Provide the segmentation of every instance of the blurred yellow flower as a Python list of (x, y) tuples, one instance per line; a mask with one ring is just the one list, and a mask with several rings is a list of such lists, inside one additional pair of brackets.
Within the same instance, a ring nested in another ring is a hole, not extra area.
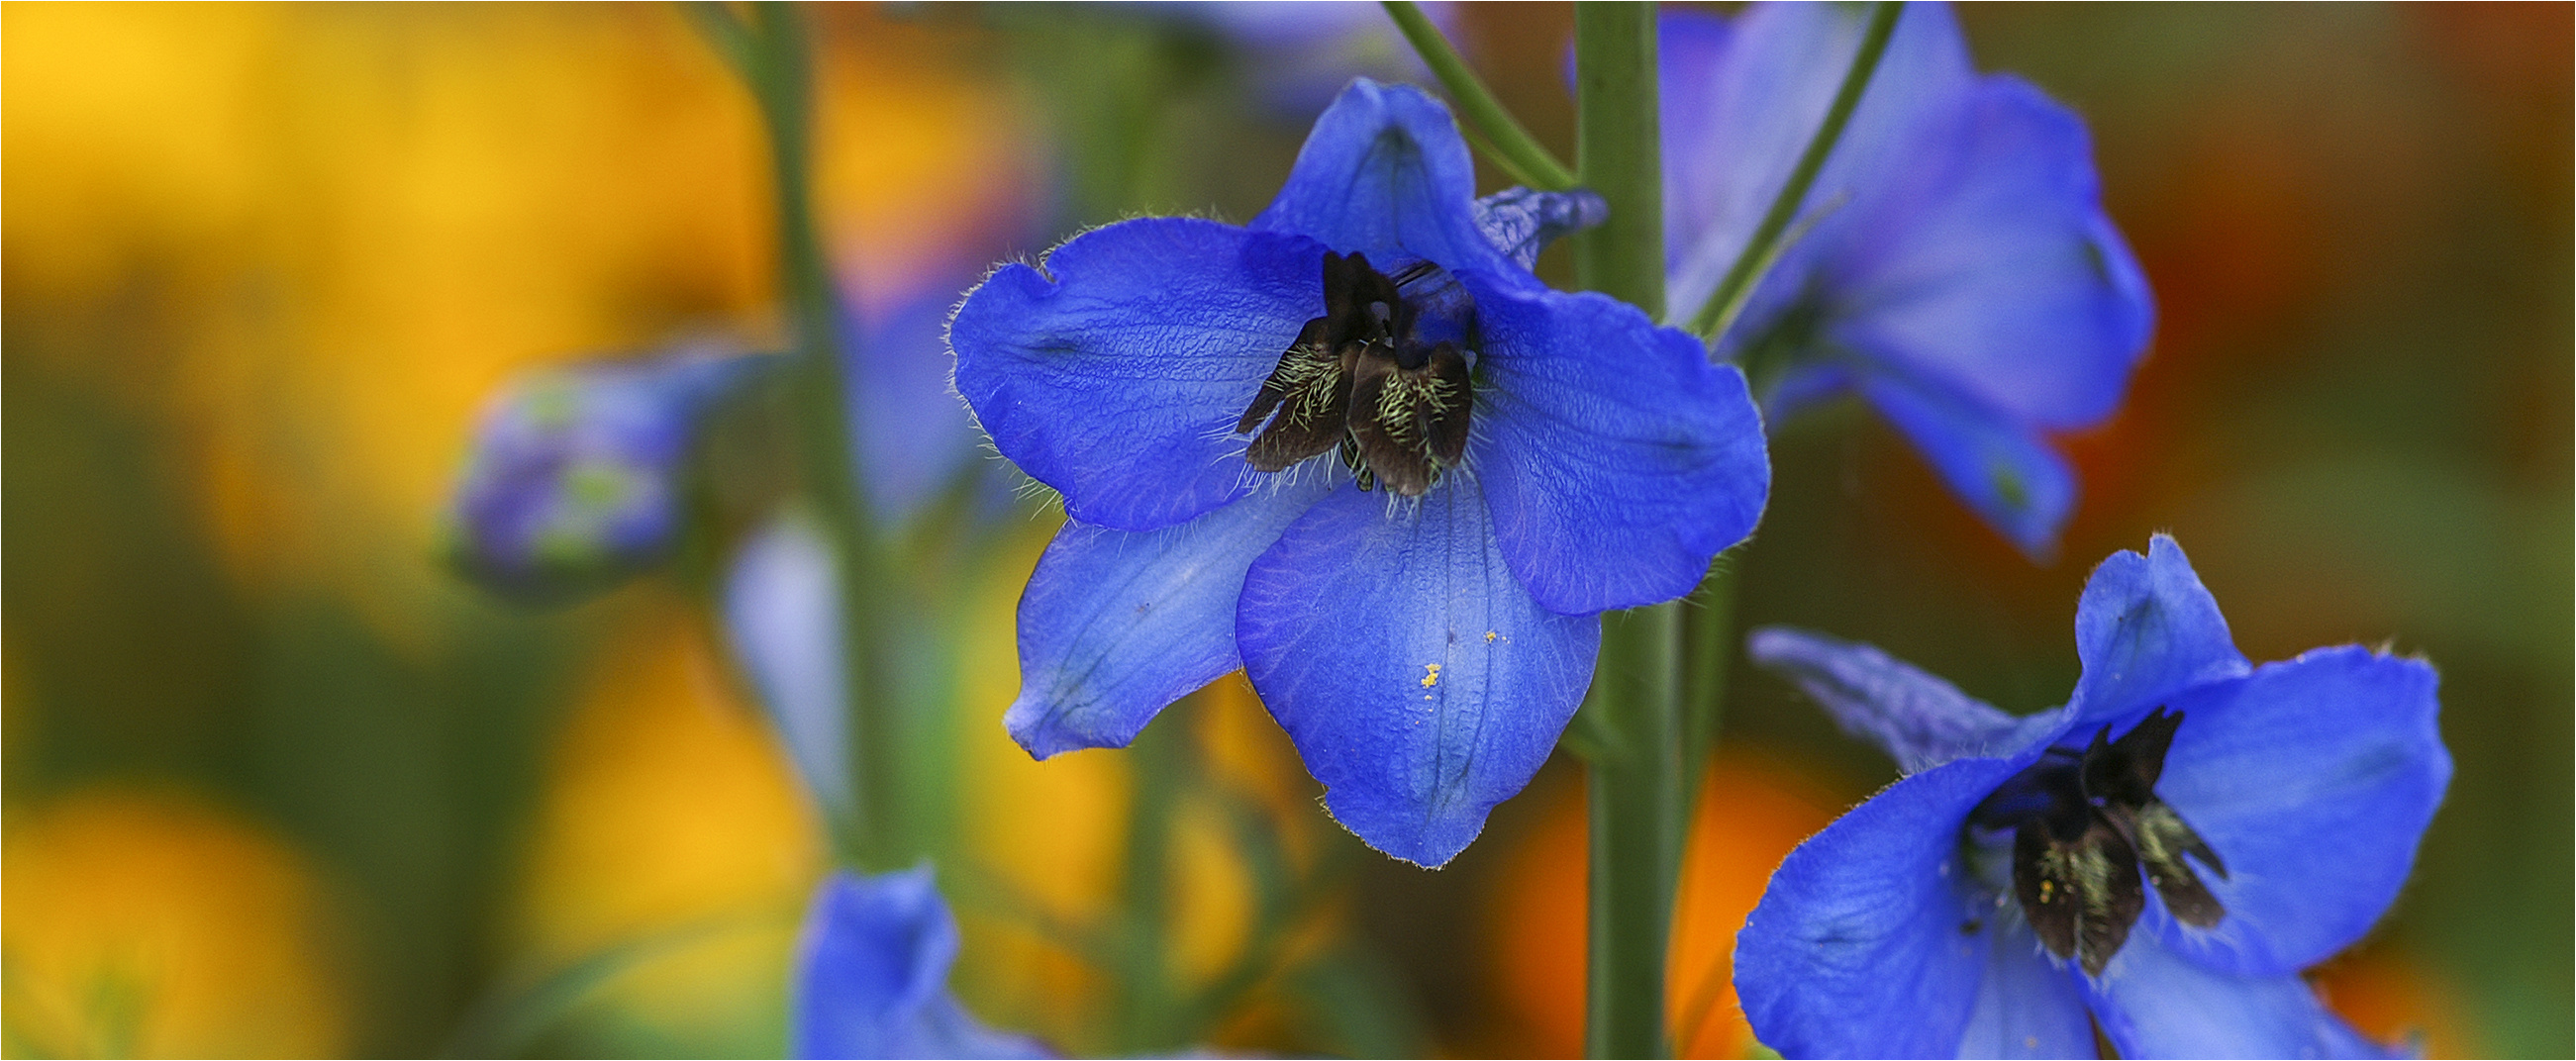
[[(646, 346), (698, 328), (770, 335), (772, 219), (765, 142), (747, 94), (674, 9), (648, 6), (364, 7), (7, 4), (8, 63), (0, 69), (0, 181), (9, 188), (0, 238), (10, 301), (46, 307), (22, 353), (173, 426), (174, 445), (230, 573), (250, 585), (326, 586), (356, 602), (383, 633), (417, 644), (436, 612), (421, 601), (462, 591), (433, 563), (435, 526), (476, 410), (499, 381), (528, 364)], [(896, 277), (1024, 191), (1023, 139), (997, 93), (941, 61), (942, 32), (860, 10), (821, 16), (820, 206), (834, 249), (862, 279)]]
[(343, 1055), (349, 1048), (341, 972), (327, 954), (329, 919), (321, 911), (316, 876), (298, 852), (254, 823), (195, 798), (169, 791), (101, 788), (10, 811), (0, 872), (8, 913), (0, 935), (0, 996), (5, 995), (5, 1052), (15, 1056), (114, 1056), (307, 1057)]
[(702, 636), (674, 607), (612, 642), (554, 751), (541, 801), (518, 916), (527, 981), (625, 947), (634, 956), (583, 1007), (612, 1009), (621, 1021), (696, 1043), (712, 1036), (749, 1035), (754, 1043), (783, 1036), (785, 989), (794, 934), (826, 860), (821, 825), (780, 744), (755, 707), (741, 698)]

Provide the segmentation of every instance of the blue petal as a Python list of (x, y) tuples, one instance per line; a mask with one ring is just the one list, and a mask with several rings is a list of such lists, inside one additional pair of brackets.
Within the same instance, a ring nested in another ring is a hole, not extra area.
[[(2033, 757), (1962, 759), (1904, 778), (1797, 847), (1780, 866), (1737, 938), (1734, 980), (1747, 1020), (1760, 1041), (1790, 1057), (1958, 1057), (1981, 996), (1989, 933), (1962, 929), (1991, 917), (1994, 907), (1969, 885), (1960, 856), (1960, 830), (1968, 810)], [(2054, 1028), (2060, 1021), (2043, 1018), (2034, 1028)]]
[(1321, 248), (1310, 241), (1192, 219), (1148, 218), (1123, 222), (1076, 237), (1050, 254), (1043, 267), (1004, 265), (966, 298), (950, 328), (957, 359), (955, 383), (1001, 453), (1034, 478), (1061, 492), (1074, 519), (1119, 530), (1150, 531), (1185, 521), (1250, 492), (1253, 478), (1233, 426), (1307, 319), (1320, 311)]
[(1864, 395), (1917, 446), (1955, 492), (1992, 525), (2034, 559), (2045, 559), (2053, 552), (2059, 531), (2072, 510), (2076, 491), (2074, 475), (2063, 459), (2019, 418), (1946, 387), (1881, 371), (1854, 371)]
[(1485, 237), (1474, 212), (1474, 172), (1469, 152), (1444, 104), (1404, 84), (1386, 87), (1360, 77), (1318, 119), (1277, 197), (1251, 224), (1252, 229), (1307, 235), (1339, 251), (1418, 256), (1452, 269), (1479, 268), (1513, 283), (1527, 275)]
[(2227, 879), (2205, 872), (2202, 879), (2226, 910), (2220, 923), (2208, 931), (2181, 926), (2156, 908), (2148, 924), (2177, 952), (2219, 970), (2248, 975), (2287, 975), (2318, 962), (2358, 941), (2393, 900), (2409, 874), (2419, 839), (2443, 797), (2452, 766), (2437, 726), (2436, 674), (2424, 663), (2346, 646), (2316, 650), (2173, 703), (2187, 717), (2175, 735), (2157, 791), (2226, 863)]
[[(1176, 21), (1204, 24), (1244, 52), (1252, 99), (1277, 118), (1304, 123), (1329, 106), (1355, 74), (1427, 82), (1432, 74), (1397, 32), (1380, 5), (1361, 2), (1264, 2), (1260, 0), (1229, 0), (1225, 2), (1152, 2), (1133, 6)], [(1433, 0), (1418, 6), (1432, 22), (1454, 37), (1461, 17), (1459, 4)]]
[(2102, 210), (2089, 137), (2081, 119), (2017, 78), (1987, 78), (1933, 137), (1908, 167), (1890, 172), (1891, 186), (1865, 204), (1855, 202), (1830, 269), (1838, 311), (1828, 328), (1831, 343), (1898, 367), (1912, 378), (1936, 380), (2030, 426), (2063, 429), (2092, 425), (2113, 412), (2148, 341), (2152, 303), (2137, 263)]
[(844, 872), (833, 875), (819, 889), (805, 927), (795, 974), (791, 1052), (802, 1058), (969, 1058), (1044, 1057), (1050, 1055), (1032, 1039), (993, 1031), (963, 1012), (945, 985), (960, 944), (956, 926), (925, 865), (912, 870), (863, 878)]
[(1678, 330), (1654, 327), (1642, 311), (1601, 295), (1509, 292), (1472, 273), (1460, 277), (1476, 300), (1483, 332), (1471, 467), (1490, 502), (1503, 554), (1532, 597), (1552, 611), (1578, 615), (1681, 597), (1697, 585), (1717, 552), (1741, 540), (1757, 522), (1767, 497), (1770, 473), (1760, 419), (1738, 369), (1709, 362), (1703, 345)]
[(1963, 757), (2001, 755), (2018, 751), (2055, 722), (2052, 715), (2023, 720), (1965, 695), (1952, 684), (1900, 661), (1871, 645), (1843, 641), (1800, 630), (1775, 626), (1755, 630), (1746, 641), (1750, 659), (1789, 678), (1827, 710), (1845, 732), (1880, 746), (1910, 774)]
[(1987, 960), (1966, 1031), (1955, 1056), (1963, 1058), (2073, 1058), (2097, 1055), (2088, 1009), (2073, 976), (2048, 956), (2016, 906), (1997, 906), (1987, 922)]
[[(1666, 16), (1659, 74), (1663, 98), (1664, 170), (1671, 304), (1681, 313), (1695, 312), (1742, 251), (1816, 129), (1859, 47), (1866, 13), (1861, 8), (1821, 4), (1758, 5), (1726, 30), (1708, 26), (1701, 16)], [(1942, 5), (1912, 4), (1905, 10), (1871, 83), (1801, 209), (1795, 230), (1833, 223), (1918, 160), (1913, 141), (1929, 115), (1947, 113), (1975, 82), (1954, 16)], [(1786, 259), (1760, 287), (1793, 292), (1805, 269)]]
[(1493, 805), (1521, 790), (1548, 756), (1589, 685), (1600, 636), (1597, 618), (1557, 615), (1533, 602), (1506, 566), (1474, 483), (1455, 476), (1416, 502), (1402, 503), (1346, 484), (1302, 516), (1251, 566), (1235, 628), (1248, 676), (1316, 778), (1328, 787), (1327, 806), (1339, 822), (1382, 852), (1430, 867), (1445, 863), (1476, 837)]
[(1125, 746), (1166, 704), (1241, 666), (1234, 638), (1235, 609), (1249, 565), (1275, 542), (1283, 529), (1332, 488), (1326, 476), (1282, 475), (1277, 486), (1175, 527), (1149, 532), (1121, 532), (1067, 521), (1040, 560), (1020, 601), (1018, 645), (1024, 685), (1003, 719), (1014, 739), (1038, 759), (1081, 748)]
[(900, 523), (984, 463), (980, 434), (950, 386), (952, 363), (946, 338), (947, 320), (972, 276), (956, 278), (951, 285), (929, 284), (924, 292), (862, 321), (851, 321), (845, 346), (846, 380), (857, 435), (858, 471), (878, 518)]
[(1475, 200), (1475, 217), (1488, 242), (1524, 268), (1532, 268), (1542, 251), (1556, 239), (1600, 225), (1607, 219), (1607, 203), (1588, 188), (1556, 193), (1515, 187)]
[(2240, 976), (2205, 968), (2169, 951), (2148, 937), (2133, 936), (2095, 981), (2084, 982), (2093, 1012), (2105, 1037), (2127, 1058), (2385, 1058), (2394, 1052), (2366, 1039), (2321, 1005), (2313, 990), (2296, 975)]
[(2115, 553), (2094, 570), (2079, 601), (2075, 631), (2082, 674), (2069, 705), (2070, 727), (2095, 725), (2148, 709), (2193, 686), (2243, 675), (2249, 667), (2234, 645), (2217, 606), (2172, 537), (2153, 535), (2147, 557), (2126, 550)]
[(733, 655), (743, 663), (805, 779), (828, 812), (846, 813), (852, 806), (843, 656), (843, 617), (835, 587), (837, 565), (828, 543), (809, 522), (792, 516), (773, 523), (740, 547), (723, 585), (723, 612)]

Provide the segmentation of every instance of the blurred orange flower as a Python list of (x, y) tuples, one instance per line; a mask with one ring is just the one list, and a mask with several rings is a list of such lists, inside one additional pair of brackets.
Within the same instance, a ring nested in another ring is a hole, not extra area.
[[(1693, 822), (1677, 896), (1670, 956), (1667, 1009), (1678, 1057), (1745, 1057), (1756, 1044), (1737, 1006), (1730, 978), (1735, 933), (1758, 901), (1771, 873), (1796, 845), (1831, 822), (1841, 802), (1822, 786), (1755, 749), (1734, 746), (1721, 753), (1711, 766)], [(1512, 1049), (1524, 1056), (1582, 1056), (1584, 1027), (1588, 832), (1580, 787), (1565, 786), (1559, 799), (1513, 855), (1492, 913), (1495, 975), (1505, 1005), (1532, 1037)]]

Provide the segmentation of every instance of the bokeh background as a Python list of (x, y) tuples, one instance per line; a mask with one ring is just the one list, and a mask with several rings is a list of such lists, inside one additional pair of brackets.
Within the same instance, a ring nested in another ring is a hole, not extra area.
[[(782, 1050), (787, 956), (807, 893), (830, 859), (817, 811), (691, 593), (654, 576), (573, 607), (531, 612), (493, 601), (438, 562), (441, 515), (479, 403), (516, 369), (714, 333), (775, 343), (774, 246), (761, 132), (748, 98), (675, 10), (661, 6), (4, 5), (0, 26), (0, 1050), (12, 1055), (759, 1054)], [(2566, 5), (2006, 6), (1961, 12), (1981, 67), (2021, 72), (2090, 119), (2109, 206), (2142, 257), (2162, 308), (2156, 341), (2117, 420), (2071, 440), (2085, 494), (2056, 563), (2033, 566), (1955, 503), (1893, 433), (1854, 407), (1805, 418), (1774, 437), (1778, 492), (1745, 565), (1743, 616), (1872, 640), (2014, 711), (2053, 705), (2075, 679), (2071, 610), (2090, 564), (2161, 529), (2181, 539), (2255, 660), (2356, 640), (2433, 659), (2458, 773), (2409, 888), (2381, 932), (2316, 975), (2331, 1001), (2372, 1032), (2422, 1031), (2435, 1055), (2565, 1056), (2571, 1045), (2571, 584), (2571, 19)], [(1142, 938), (1183, 984), (1226, 982), (1191, 1037), (1235, 1049), (1569, 1055), (1580, 1047), (1583, 829), (1579, 770), (1557, 762), (1450, 868), (1429, 874), (1369, 853), (1325, 821), (1285, 742), (1234, 678), (1168, 714), (1144, 748), (1029, 763), (997, 724), (1015, 685), (1009, 610), (1053, 518), (1031, 505), (969, 563), (930, 573), (954, 661), (956, 800), (941, 873), (968, 931), (957, 986), (983, 1017), (1089, 1051), (1142, 1043), (1119, 970)], [(907, 6), (818, 10), (822, 216), (845, 290), (859, 304), (972, 280), (981, 264), (1141, 210), (1248, 218), (1274, 189), (1312, 115), (1351, 72), (1404, 69), (1371, 12), (1259, 17), (1150, 8)], [(1786, 848), (1895, 775), (1772, 678), (1738, 667), (1722, 751), (1694, 830), (1672, 978), (1687, 1050), (1738, 1057), (1749, 1047), (1723, 987), (1729, 934)], [(1564, 5), (1456, 6), (1443, 15), (1478, 67), (1545, 141), (1570, 145)], [(1125, 840), (1142, 827), (1169, 834), (1153, 934), (1109, 934), (1135, 902)], [(1283, 908), (1237, 837), (1249, 819), (1312, 886)], [(1135, 756), (1183, 756), (1210, 782), (1175, 793), (1139, 781)]]

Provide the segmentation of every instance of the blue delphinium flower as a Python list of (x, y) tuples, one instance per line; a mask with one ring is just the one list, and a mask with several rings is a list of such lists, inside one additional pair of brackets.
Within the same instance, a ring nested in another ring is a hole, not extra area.
[(963, 1009), (946, 984), (960, 945), (956, 922), (936, 889), (928, 864), (912, 870), (867, 877), (840, 872), (825, 880), (817, 892), (802, 935), (792, 986), (791, 1056), (802, 1058), (1040, 1058), (1054, 1056), (1034, 1039), (988, 1028)]
[(952, 325), (957, 385), (1004, 456), (1063, 496), (1069, 519), (1040, 561), (1020, 606), (1021, 691), (1005, 722), (1032, 755), (1127, 743), (1163, 705), (1240, 666), (1298, 747), (1336, 819), (1381, 851), (1425, 865), (1444, 864), (1476, 835), (1493, 805), (1522, 788), (1549, 753), (1588, 685), (1599, 640), (1598, 612), (1672, 599), (1695, 587), (1715, 553), (1748, 533), (1768, 492), (1768, 468), (1757, 414), (1737, 370), (1712, 365), (1697, 342), (1606, 296), (1549, 291), (1527, 269), (1538, 239), (1599, 216), (1597, 199), (1521, 192), (1477, 204), (1468, 152), (1445, 108), (1419, 91), (1358, 80), (1320, 117), (1278, 198), (1246, 227), (1180, 217), (1134, 219), (1077, 236), (1036, 265), (1005, 265), (967, 298)]
[[(1430, 74), (1391, 23), (1381, 4), (1348, 0), (1281, 2), (1277, 0), (1228, 0), (1224, 2), (1153, 2), (1134, 6), (1176, 21), (1206, 26), (1246, 53), (1252, 98), (1280, 116), (1303, 122), (1324, 109), (1352, 77), (1423, 78)], [(1454, 21), (1453, 5), (1436, 0), (1421, 5), (1427, 16), (1447, 30)]]
[(680, 473), (709, 402), (768, 361), (688, 350), (645, 360), (591, 362), (541, 369), (511, 383), (492, 399), (481, 419), (449, 520), (450, 552), (464, 572), (498, 593), (527, 600), (558, 600), (603, 586), (659, 562), (679, 535)]
[[(1766, 382), (1765, 409), (1776, 419), (1837, 393), (1858, 393), (1896, 425), (1975, 511), (2032, 556), (2047, 556), (2074, 504), (2075, 477), (2045, 436), (2098, 424), (2114, 411), (2151, 332), (2152, 302), (2137, 263), (2101, 207), (2088, 136), (2081, 119), (2014, 76), (1976, 74), (1948, 7), (1908, 4), (1866, 93), (1788, 232), (1791, 238), (1720, 341), (1720, 350)], [(1822, 118), (1861, 41), (1861, 5), (1763, 4), (1734, 21), (1683, 12), (1663, 16), (1660, 51), (1670, 297), (1679, 314), (1707, 300), (1748, 242)]]
[(1774, 627), (1754, 634), (1752, 658), (1793, 678), (1849, 731), (1882, 745), (1909, 774), (1799, 847), (1783, 862), (1738, 938), (1734, 982), (1759, 1039), (1789, 1056), (2093, 1056), (2092, 1021), (2124, 1057), (2341, 1057), (2385, 1054), (2322, 1007), (2299, 972), (2358, 941), (2396, 896), (2452, 771), (2437, 728), (2436, 674), (2428, 664), (2345, 645), (2251, 668), (2234, 647), (2218, 608), (2170, 537), (2156, 536), (2147, 556), (2118, 552), (2093, 573), (2076, 611), (2082, 677), (2063, 708), (2016, 719), (1870, 647)]

